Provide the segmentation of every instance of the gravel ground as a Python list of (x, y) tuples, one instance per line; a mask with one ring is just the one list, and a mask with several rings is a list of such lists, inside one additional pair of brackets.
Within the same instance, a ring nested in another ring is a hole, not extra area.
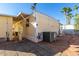
[(56, 41), (51, 43), (47, 42), (34, 43), (28, 40), (25, 40), (21, 42), (7, 42), (2, 39), (0, 39), (0, 56), (78, 56), (79, 54), (79, 36), (77, 35), (64, 35), (60, 37), (55, 38), (58, 39)]

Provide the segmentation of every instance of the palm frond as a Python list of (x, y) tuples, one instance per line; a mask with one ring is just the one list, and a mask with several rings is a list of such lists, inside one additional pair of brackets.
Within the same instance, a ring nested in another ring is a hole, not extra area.
[(37, 9), (36, 8), (37, 3), (34, 3), (31, 8), (33, 10)]

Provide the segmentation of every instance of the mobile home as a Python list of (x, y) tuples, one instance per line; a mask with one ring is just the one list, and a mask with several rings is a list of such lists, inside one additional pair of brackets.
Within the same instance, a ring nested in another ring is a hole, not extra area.
[[(8, 36), (10, 40), (16, 40), (12, 38), (16, 37), (15, 36), (19, 35), (20, 37), (21, 39), (21, 37), (32, 41), (34, 42), (38, 42), (43, 41), (44, 38), (42, 37), (45, 35), (42, 35), (46, 32), (54, 33), (54, 36), (52, 37), (56, 38), (57, 35), (58, 37), (60, 30), (60, 23), (56, 20), (53, 18), (39, 12), (37, 12), (30, 14), (20, 13), (16, 16), (1, 15), (0, 16), (0, 25), (1, 23), (0, 27), (1, 31), (0, 29), (0, 36), (1, 38), (5, 38), (6, 40), (7, 36)], [(18, 37), (17, 38), (18, 40)]]

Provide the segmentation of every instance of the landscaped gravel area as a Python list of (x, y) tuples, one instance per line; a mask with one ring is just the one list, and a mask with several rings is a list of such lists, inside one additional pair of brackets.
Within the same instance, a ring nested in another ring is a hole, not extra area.
[[(0, 56), (75, 56), (79, 55), (79, 36), (77, 35), (64, 35), (60, 37), (55, 38), (58, 39), (56, 41), (51, 43), (47, 42), (44, 42), (34, 43), (28, 40), (24, 40), (21, 42), (12, 42), (0, 41)], [(3, 40), (2, 38), (1, 40)]]

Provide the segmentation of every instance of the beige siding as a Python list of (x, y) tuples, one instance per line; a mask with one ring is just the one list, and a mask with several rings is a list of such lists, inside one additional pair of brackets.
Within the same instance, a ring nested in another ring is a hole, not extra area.
[(13, 21), (12, 17), (0, 16), (0, 38), (6, 38), (6, 32), (8, 31), (11, 38), (12, 36), (12, 19)]
[[(34, 14), (28, 19), (30, 20), (29, 27), (26, 27), (26, 23), (22, 18), (21, 22), (22, 20), (22, 24), (18, 23), (19, 26), (23, 27), (23, 33), (22, 33), (24, 38), (26, 38), (34, 42), (38, 42), (37, 36), (38, 36), (36, 32), (43, 32), (47, 31), (54, 32), (58, 32), (59, 28), (59, 26), (58, 22), (51, 18), (45, 15), (38, 13), (36, 13), (36, 19), (35, 21)], [(15, 25), (16, 22), (13, 23), (13, 17), (5, 16), (0, 16), (0, 38), (6, 38), (6, 32), (10, 33), (9, 34), (10, 40), (12, 39), (12, 28), (14, 23)], [(39, 26), (36, 26), (36, 22), (38, 25)]]
[(33, 16), (32, 16), (28, 19), (30, 20), (29, 23), (29, 27), (26, 27), (26, 24), (23, 20), (23, 37), (28, 39), (34, 42), (37, 42), (35, 35), (36, 35), (36, 29), (34, 25), (32, 24), (36, 22), (35, 21)]
[(48, 31), (53, 32), (58, 32), (59, 28), (59, 23), (55, 20), (52, 18), (42, 14), (38, 13), (36, 13), (37, 15), (38, 28), (38, 32), (44, 32)]
[(8, 17), (8, 29), (10, 40), (12, 40), (12, 33), (13, 35), (12, 31), (13, 21), (13, 17)]
[[(30, 16), (29, 20), (30, 20), (29, 27), (26, 27), (26, 24), (25, 21), (22, 21), (23, 22), (23, 37), (26, 38), (34, 42), (38, 42), (42, 40), (37, 39), (38, 34), (36, 34), (41, 32), (46, 32), (46, 31), (49, 31), (49, 32), (57, 32), (58, 33), (58, 30), (59, 30), (59, 24), (58, 21), (55, 21), (55, 20), (45, 15), (39, 13), (36, 13), (36, 21), (34, 17), (35, 17), (35, 14), (32, 15), (32, 16)], [(37, 27), (36, 24), (34, 25), (34, 23), (37, 23), (38, 25)], [(37, 33), (36, 32), (37, 32)]]

